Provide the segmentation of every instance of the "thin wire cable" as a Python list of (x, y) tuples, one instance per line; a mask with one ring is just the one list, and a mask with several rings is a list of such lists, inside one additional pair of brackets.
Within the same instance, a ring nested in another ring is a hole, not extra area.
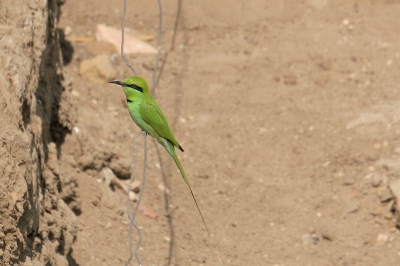
[[(140, 266), (141, 265), (142, 265), (137, 253), (138, 248), (140, 244), (142, 241), (142, 236), (140, 228), (138, 227), (134, 221), (135, 215), (136, 217), (137, 210), (141, 197), (140, 195), (143, 193), (143, 189), (141, 189), (140, 194), (138, 200), (138, 202), (132, 215), (131, 216), (130, 205), (130, 199), (129, 194), (134, 180), (135, 174), (135, 167), (137, 151), (137, 147), (138, 139), (142, 133), (143, 132), (140, 132), (135, 136), (134, 141), (134, 148), (132, 166), (132, 172), (129, 184), (127, 197), (126, 202), (126, 207), (128, 216), (130, 220), (129, 235), (129, 246), (130, 256), (124, 265), (125, 266), (129, 264), (132, 259), (132, 258), (134, 254)], [(136, 248), (135, 253), (132, 252), (133, 247), (132, 226), (134, 226), (139, 234), (139, 238), (138, 245)]]
[(170, 48), (165, 53), (163, 56), (163, 60), (159, 68), (158, 69), (158, 73), (159, 73), (156, 79), (156, 83), (157, 85), (162, 75), (165, 65), (167, 64), (168, 58), (171, 52), (174, 51), (175, 47), (176, 36), (178, 29), (179, 22), (181, 18), (182, 8), (182, 0), (178, 0), (177, 5), (177, 11), (174, 24), (173, 31)]
[[(144, 133), (144, 156), (143, 175), (142, 186), (141, 190), (139, 194), (138, 200), (132, 215), (130, 211), (130, 201), (129, 192), (128, 192), (126, 205), (127, 209), (127, 213), (130, 220), (129, 233), (129, 245), (130, 255), (124, 266), (128, 266), (132, 259), (134, 254), (136, 259), (140, 266), (142, 266), (142, 264), (138, 254), (139, 249), (142, 242), (142, 233), (139, 227), (135, 222), (135, 218), (138, 210), (138, 208), (144, 192), (146, 176), (147, 160), (147, 133), (143, 131), (135, 136), (134, 143), (134, 150), (132, 168), (132, 173), (129, 185), (129, 189), (131, 188), (134, 178), (135, 172), (135, 168), (137, 149), (137, 144), (139, 136)], [(162, 9), (161, 0), (158, 0), (159, 12), (159, 23), (157, 55), (155, 66), (153, 73), (153, 93), (155, 97), (157, 83), (156, 76), (161, 55), (162, 31)], [(124, 25), (127, 6), (126, 0), (123, 0), (124, 4), (123, 13), (121, 17), (121, 56), (124, 60), (126, 64), (131, 70), (137, 77), (137, 73), (135, 70), (130, 64), (128, 59), (124, 53)], [(134, 226), (139, 235), (139, 238), (134, 252), (132, 252), (133, 244), (133, 238), (132, 234), (133, 228)]]
[(162, 26), (163, 20), (162, 11), (162, 7), (161, 0), (158, 0), (159, 13), (158, 38), (157, 51), (158, 51), (154, 69), (152, 78), (153, 88), (153, 97), (156, 98), (156, 90), (158, 81), (156, 78), (156, 74), (158, 70), (158, 67), (161, 55), (162, 43)]
[[(140, 266), (142, 266), (142, 264), (138, 254), (139, 249), (142, 242), (142, 233), (139, 227), (135, 222), (135, 218), (138, 210), (145, 187), (146, 180), (147, 179), (143, 178), (140, 192), (137, 203), (134, 210), (132, 216), (130, 213), (130, 199), (128, 193), (127, 202), (127, 208), (128, 216), (130, 219), (130, 223), (129, 232), (130, 236), (129, 241), (130, 252), (130, 256), (124, 265), (124, 266), (128, 266), (134, 254), (136, 259)], [(144, 131), (142, 131), (135, 136), (134, 159), (134, 163), (136, 159), (137, 143), (140, 134), (144, 136), (144, 154), (143, 173), (143, 177), (147, 176), (146, 175), (147, 163), (147, 133)], [(133, 243), (132, 232), (134, 226), (139, 235), (139, 237), (137, 245), (133, 254), (132, 249)], [(132, 173), (129, 188), (131, 188), (133, 182), (135, 170), (135, 166), (133, 163), (132, 168)]]
[(128, 58), (124, 55), (124, 26), (125, 18), (127, 7), (126, 0), (124, 0), (124, 4), (123, 13), (121, 19), (121, 56), (124, 60), (126, 64), (131, 70), (134, 74), (136, 76), (137, 76), (137, 72), (135, 70), (131, 65), (129, 62)]
[(141, 191), (138, 198), (138, 202), (137, 203), (134, 211), (132, 223), (139, 231), (139, 238), (137, 246), (135, 250), (135, 254), (136, 258), (140, 265), (142, 265), (138, 256), (138, 251), (142, 241), (142, 235), (141, 231), (134, 221), (138, 208), (140, 204), (141, 200), (145, 187), (146, 179), (147, 159), (147, 132), (143, 131), (142, 130), (142, 134), (144, 134), (144, 155), (143, 172), (142, 176), (143, 176)]

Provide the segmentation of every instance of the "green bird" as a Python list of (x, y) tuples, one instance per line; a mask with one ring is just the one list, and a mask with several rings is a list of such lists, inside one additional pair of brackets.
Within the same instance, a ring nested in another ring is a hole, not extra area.
[(122, 86), (123, 89), (126, 96), (127, 104), (131, 117), (136, 124), (144, 131), (153, 137), (164, 147), (174, 160), (181, 173), (182, 176), (185, 182), (188, 186), (197, 208), (208, 234), (210, 234), (193, 192), (186, 174), (179, 160), (175, 151), (175, 147), (176, 147), (183, 152), (184, 151), (174, 136), (162, 111), (149, 90), (146, 82), (143, 78), (135, 76), (129, 76), (122, 81), (114, 81), (108, 82)]

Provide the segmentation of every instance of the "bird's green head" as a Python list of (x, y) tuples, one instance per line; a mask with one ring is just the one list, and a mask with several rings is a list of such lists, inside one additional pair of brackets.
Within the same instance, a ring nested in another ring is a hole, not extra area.
[(131, 76), (126, 78), (122, 81), (112, 81), (108, 83), (111, 83), (116, 84), (122, 86), (123, 89), (128, 100), (135, 100), (133, 99), (141, 98), (144, 94), (149, 93), (149, 91), (148, 86), (146, 82), (143, 78), (136, 76)]

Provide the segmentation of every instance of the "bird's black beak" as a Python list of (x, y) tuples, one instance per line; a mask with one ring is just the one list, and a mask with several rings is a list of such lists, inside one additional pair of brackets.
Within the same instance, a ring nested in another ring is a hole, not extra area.
[(124, 86), (125, 84), (123, 82), (119, 81), (111, 81), (107, 83), (109, 83), (118, 84), (116, 85)]

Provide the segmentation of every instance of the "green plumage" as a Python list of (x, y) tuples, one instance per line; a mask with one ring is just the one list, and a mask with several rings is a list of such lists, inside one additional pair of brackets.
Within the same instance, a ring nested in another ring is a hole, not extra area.
[(122, 86), (126, 96), (128, 108), (133, 121), (143, 130), (153, 137), (164, 147), (174, 160), (181, 173), (182, 176), (185, 182), (188, 186), (197, 207), (208, 234), (209, 232), (190, 185), (189, 181), (179, 160), (175, 151), (175, 146), (182, 151), (184, 150), (179, 144), (172, 132), (164, 115), (148, 88), (146, 81), (142, 78), (134, 76), (130, 76), (122, 81), (115, 81), (109, 82)]

